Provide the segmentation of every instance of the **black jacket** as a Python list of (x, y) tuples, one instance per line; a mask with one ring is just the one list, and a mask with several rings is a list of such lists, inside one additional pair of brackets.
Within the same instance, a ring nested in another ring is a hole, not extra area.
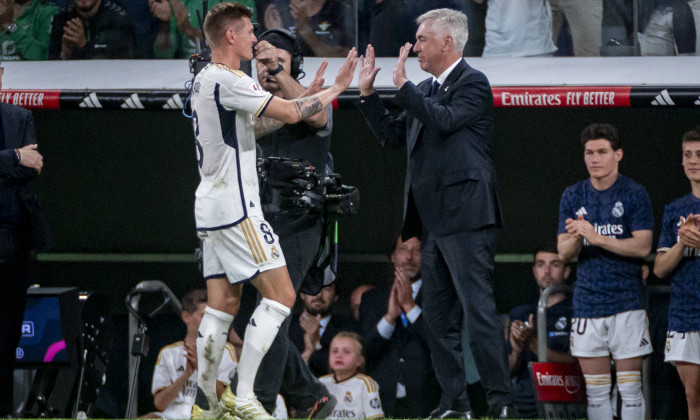
[[(36, 170), (19, 165), (15, 165), (14, 150), (32, 144), (36, 144), (34, 121), (31, 112), (27, 109), (4, 103), (0, 103), (0, 116), (2, 123), (5, 147), (0, 152), (0, 213), (0, 224), (6, 225), (16, 225), (20, 228), (27, 227), (31, 232), (31, 243), (27, 244), (31, 248), (39, 250), (47, 250), (51, 244), (47, 226), (39, 205), (36, 192), (31, 181), (39, 175)], [(0, 241), (0, 246), (5, 242)], [(0, 250), (2, 253), (8, 250)]]
[(405, 184), (404, 232), (411, 221), (410, 212), (414, 204), (424, 228), (436, 236), (475, 230), (487, 226), (502, 227), (502, 219), (497, 189), (497, 181), (492, 156), (492, 133), (494, 125), (492, 90), (484, 74), (472, 68), (462, 59), (453, 70), (433, 98), (427, 96), (432, 84), (432, 77), (415, 86), (411, 81), (404, 83), (394, 100), (405, 111), (395, 119), (384, 107), (377, 93), (367, 97), (360, 103), (360, 111), (383, 147), (407, 147), (408, 165)]
[[(412, 417), (427, 417), (438, 404), (440, 396), (440, 388), (433, 371), (430, 352), (426, 339), (422, 314), (412, 325), (409, 321), (405, 327), (401, 321), (397, 320), (395, 329), (391, 337), (387, 339), (380, 335), (376, 326), (386, 312), (390, 290), (389, 286), (371, 290), (363, 294), (360, 309), (360, 330), (364, 340), (366, 364), (366, 373), (379, 383), (380, 396), (385, 414), (389, 416), (395, 416), (396, 390), (398, 380), (405, 386), (407, 396), (405, 400), (409, 410), (413, 413)], [(420, 306), (422, 294), (420, 290), (416, 297), (416, 304)]]

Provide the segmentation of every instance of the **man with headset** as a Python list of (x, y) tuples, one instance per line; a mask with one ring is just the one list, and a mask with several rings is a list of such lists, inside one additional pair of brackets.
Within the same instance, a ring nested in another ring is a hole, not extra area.
[[(277, 394), (282, 393), (288, 406), (295, 409), (296, 418), (326, 418), (335, 407), (335, 400), (315, 377), (301, 357), (297, 348), (291, 342), (288, 335), (289, 318), (283, 325), (260, 366), (255, 385), (255, 394), (268, 412), (273, 412)], [(265, 157), (274, 156), (309, 161), (319, 173), (325, 173), (330, 149), (332, 122), (332, 108), (330, 104), (326, 109), (296, 124), (287, 124), (271, 134), (257, 140)], [(279, 237), (294, 288), (298, 293), (309, 270), (314, 263), (323, 232), (323, 225), (320, 215), (316, 210), (308, 209), (270, 213), (266, 211), (263, 198), (263, 209), (265, 217)], [(305, 89), (296, 79), (302, 74), (303, 58), (298, 41), (292, 33), (284, 29), (273, 29), (259, 35), (258, 42), (266, 41), (277, 49), (276, 59), (256, 60), (257, 78), (262, 88), (280, 98), (291, 99), (302, 96)], [(320, 284), (317, 291), (306, 288), (305, 292), (317, 293), (324, 284)]]

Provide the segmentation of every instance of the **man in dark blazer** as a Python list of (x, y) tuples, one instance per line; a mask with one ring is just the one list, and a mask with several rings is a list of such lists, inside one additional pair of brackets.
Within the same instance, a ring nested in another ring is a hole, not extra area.
[(419, 16), (415, 48), (421, 69), (433, 75), (416, 86), (406, 78), (405, 63), (412, 44), (403, 46), (392, 79), (398, 90), (394, 101), (404, 110), (398, 118), (392, 118), (372, 86), (379, 68), (375, 68), (373, 48), (368, 46), (366, 56), (362, 58), (358, 85), (361, 93), (360, 110), (375, 135), (385, 147), (407, 146), (408, 164), (405, 186), (404, 239), (420, 234), (422, 242), (423, 315), (430, 331), (429, 342), (435, 371), (443, 391), (440, 404), (431, 417), (472, 416), (466, 389), (460, 340), (460, 326), (463, 313), (469, 329), (470, 344), (488, 400), (491, 417), (504, 418), (516, 415), (509, 383), (509, 374), (502, 327), (495, 305), (492, 282), (496, 244), (496, 229), (502, 226), (495, 171), (491, 154), (491, 140), (494, 122), (492, 93), (487, 78), (465, 62), (461, 55), (467, 39), (467, 20), (463, 13), (449, 9), (436, 9)]
[[(30, 261), (30, 249), (44, 249), (49, 245), (46, 230), (31, 181), (41, 172), (43, 165), (43, 158), (37, 150), (33, 118), (31, 112), (26, 109), (0, 102), (0, 286), (3, 290), (0, 294), (0, 391), (0, 416), (5, 417), (13, 412), (13, 374), (17, 346), (19, 342), (24, 313), (26, 292), (28, 281), (26, 273)], [(0, 66), (0, 90), (2, 76), (4, 69)]]
[(331, 340), (338, 332), (345, 331), (358, 332), (357, 322), (352, 316), (343, 314), (333, 314), (333, 307), (338, 299), (337, 286), (335, 282), (322, 288), (317, 295), (299, 294), (304, 303), (304, 311), (298, 316), (294, 316), (291, 323), (289, 333), (290, 339), (296, 346), (301, 354), (302, 359), (306, 361), (312, 373), (318, 377), (330, 373), (328, 361)]
[(391, 260), (394, 266), (393, 280), (390, 284), (365, 292), (360, 307), (360, 331), (363, 337), (365, 346), (366, 373), (378, 382), (383, 411), (388, 417), (401, 418), (425, 418), (437, 405), (440, 398), (440, 389), (433, 370), (425, 332), (421, 306), (422, 292), (420, 241), (417, 237), (413, 237), (404, 242), (398, 237), (391, 255)]

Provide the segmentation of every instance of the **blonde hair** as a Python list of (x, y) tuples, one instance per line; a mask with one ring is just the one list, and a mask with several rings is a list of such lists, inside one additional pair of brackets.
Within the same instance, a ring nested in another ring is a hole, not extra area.
[(239, 3), (226, 2), (222, 2), (213, 7), (207, 14), (203, 26), (205, 35), (210, 46), (214, 48), (219, 46), (222, 38), (233, 21), (241, 19), (245, 17), (250, 18), (253, 14), (247, 7)]

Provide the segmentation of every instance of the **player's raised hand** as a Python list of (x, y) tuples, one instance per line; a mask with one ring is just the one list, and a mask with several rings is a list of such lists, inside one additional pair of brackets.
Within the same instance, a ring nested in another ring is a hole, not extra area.
[(302, 97), (310, 96), (315, 94), (319, 92), (322, 88), (325, 82), (324, 75), (326, 69), (328, 65), (327, 59), (324, 59), (317, 72), (314, 79), (301, 96)]
[(375, 90), (373, 85), (377, 74), (382, 68), (375, 67), (375, 52), (373, 47), (370, 43), (367, 47), (365, 55), (360, 57), (360, 67), (358, 83), (358, 87), (362, 96), (370, 96)]
[(402, 87), (404, 83), (408, 81), (405, 68), (405, 63), (411, 50), (412, 44), (407, 42), (404, 46), (401, 47), (396, 67), (393, 72), (393, 82), (398, 89)]
[(343, 64), (337, 74), (334, 85), (340, 88), (341, 92), (347, 89), (353, 79), (358, 60), (357, 59), (357, 50), (353, 47), (349, 52), (344, 63)]

